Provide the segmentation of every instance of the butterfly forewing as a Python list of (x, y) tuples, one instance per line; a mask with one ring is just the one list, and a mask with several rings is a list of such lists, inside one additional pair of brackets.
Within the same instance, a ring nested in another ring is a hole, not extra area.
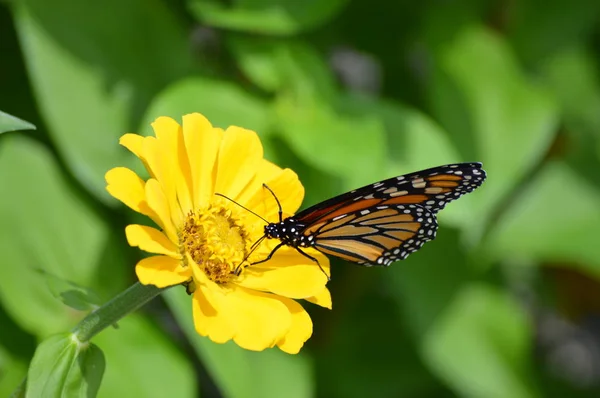
[(311, 224), (328, 221), (341, 215), (383, 205), (418, 204), (429, 210), (434, 214), (444, 208), (446, 204), (475, 189), (481, 185), (486, 178), (486, 174), (479, 163), (459, 163), (440, 166), (392, 178), (368, 185), (317, 204), (297, 214), (295, 218), (305, 224)]
[(327, 223), (321, 223), (317, 229), (305, 229), (305, 234), (310, 233), (314, 242), (314, 247), (322, 252), (365, 265), (375, 265), (386, 266), (397, 260), (403, 260), (411, 253), (417, 250), (426, 242), (434, 238), (437, 230), (437, 223), (434, 214), (429, 210), (419, 205), (390, 204), (357, 211), (336, 216)]

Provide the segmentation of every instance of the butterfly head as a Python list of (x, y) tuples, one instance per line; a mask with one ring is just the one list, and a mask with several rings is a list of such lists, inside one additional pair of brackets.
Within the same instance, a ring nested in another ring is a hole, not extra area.
[(280, 224), (283, 224), (281, 223), (269, 223), (264, 227), (264, 231), (265, 235), (268, 239), (279, 239), (280, 237), (280, 228), (281, 230)]

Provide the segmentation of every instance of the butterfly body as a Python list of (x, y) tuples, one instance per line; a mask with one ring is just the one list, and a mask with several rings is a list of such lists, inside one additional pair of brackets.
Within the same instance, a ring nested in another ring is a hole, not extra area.
[[(265, 226), (264, 235), (257, 243), (265, 239), (276, 239), (280, 241), (267, 258), (253, 264), (268, 261), (278, 249), (284, 245), (292, 247), (318, 264), (317, 260), (301, 249), (311, 247), (325, 254), (331, 255), (366, 266), (388, 266), (395, 261), (407, 259), (408, 255), (420, 249), (425, 243), (434, 239), (438, 228), (436, 214), (450, 202), (478, 188), (487, 176), (480, 163), (456, 163), (432, 168), (391, 178), (356, 189), (312, 206), (286, 219), (282, 219), (280, 206), (280, 221)], [(277, 198), (271, 190), (278, 204)]]
[(311, 236), (306, 236), (301, 233), (306, 226), (298, 223), (294, 218), (290, 217), (276, 223), (270, 223), (264, 227), (265, 237), (269, 239), (276, 239), (280, 240), (282, 244), (293, 247), (308, 247), (313, 244), (313, 240)]

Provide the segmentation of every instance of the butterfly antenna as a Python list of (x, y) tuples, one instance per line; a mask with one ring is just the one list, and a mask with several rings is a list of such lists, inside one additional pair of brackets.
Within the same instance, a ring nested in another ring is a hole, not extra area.
[(216, 193), (214, 194), (222, 197), (232, 202), (242, 208), (246, 210), (252, 214), (263, 220), (265, 223), (269, 224), (269, 221), (264, 218), (253, 211), (242, 205), (230, 198), (224, 195), (219, 193)]
[(282, 220), (282, 207), (277, 197), (273, 191), (265, 184), (263, 182), (263, 187), (267, 189), (273, 196), (278, 206), (279, 222), (283, 221)]
[(240, 263), (235, 268), (234, 273), (235, 275), (239, 275), (241, 271), (242, 265), (249, 257), (258, 247), (261, 242), (266, 238), (266, 235), (264, 235), (256, 241), (251, 247), (249, 252), (248, 253)]

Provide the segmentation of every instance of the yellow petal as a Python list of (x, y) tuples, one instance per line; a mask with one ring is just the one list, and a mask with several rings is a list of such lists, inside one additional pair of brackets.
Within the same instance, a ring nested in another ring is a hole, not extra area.
[(277, 346), (283, 351), (290, 354), (297, 354), (312, 334), (313, 328), (312, 320), (308, 314), (300, 304), (291, 299), (279, 298), (288, 308), (291, 314), (292, 322), (290, 329), (283, 339), (277, 342)]
[[(327, 275), (330, 275), (330, 262), (327, 256), (313, 248), (301, 248), (303, 252), (318, 261), (319, 265), (306, 256), (302, 254), (297, 250), (288, 246), (282, 246), (275, 252), (270, 260), (255, 266), (261, 268), (277, 268), (300, 265), (308, 265), (313, 266), (315, 270), (321, 271), (321, 267)], [(273, 239), (263, 241), (250, 259), (251, 263), (265, 259), (281, 241)]]
[(193, 300), (193, 316), (195, 328), (200, 335), (209, 337), (213, 341), (217, 343), (223, 343), (232, 339), (234, 335), (235, 331), (233, 327), (226, 316), (227, 311), (223, 311), (222, 307), (228, 304), (223, 300), (214, 299), (215, 295), (212, 290), (216, 288), (203, 285), (199, 285), (194, 293)]
[(174, 177), (175, 171), (172, 166), (174, 154), (164, 149), (155, 137), (145, 137), (143, 143), (143, 151), (146, 157), (147, 162), (152, 169), (155, 175), (155, 179), (159, 183), (169, 210), (170, 221), (176, 225), (181, 225), (184, 215), (177, 199), (176, 180)]
[(142, 151), (142, 147), (143, 137), (137, 134), (127, 133), (120, 138), (119, 143), (130, 151), (139, 158), (143, 157)]
[(325, 308), (332, 309), (332, 300), (331, 295), (328, 289), (324, 288), (320, 293), (314, 296), (305, 298), (305, 300)]
[(304, 195), (304, 189), (298, 178), (297, 174), (289, 169), (281, 169), (264, 159), (254, 180), (257, 184), (247, 187), (239, 199), (240, 203), (259, 214), (271, 222), (280, 220), (278, 215), (279, 207), (273, 195), (268, 190), (263, 187), (263, 183), (267, 185), (275, 194), (280, 203), (283, 210), (283, 218), (288, 217), (297, 211), (303, 201)]
[[(230, 284), (218, 289), (211, 289), (211, 293), (205, 296), (209, 300), (212, 307), (216, 310), (217, 316), (226, 318), (217, 325), (219, 325), (221, 336), (226, 336), (229, 324), (234, 330), (233, 339), (237, 345), (248, 350), (260, 351), (273, 346), (287, 334), (291, 325), (291, 315), (286, 306), (273, 295), (247, 289)], [(207, 332), (211, 335), (213, 330)]]
[[(321, 269), (313, 263), (307, 264), (310, 260), (306, 259), (301, 255), (297, 255), (290, 250), (280, 249), (283, 255), (278, 257), (279, 251), (272, 261), (278, 261), (283, 258), (286, 263), (296, 263), (293, 265), (284, 265), (278, 263), (276, 268), (262, 268), (260, 265), (247, 267), (237, 283), (245, 287), (258, 290), (267, 291), (283, 296), (293, 298), (305, 298), (313, 296), (321, 292), (327, 282), (327, 277)], [(328, 273), (328, 265), (322, 269)]]
[[(198, 296), (198, 301), (195, 316), (198, 315), (196, 328), (202, 335), (206, 335), (217, 342), (224, 342), (228, 336), (244, 349), (259, 351), (273, 346), (287, 334), (291, 325), (291, 315), (287, 307), (274, 295), (255, 291), (231, 284), (223, 285), (218, 285), (208, 279), (198, 266), (194, 266), (193, 271), (197, 289), (201, 290), (202, 297)], [(205, 324), (199, 324), (202, 320)]]
[(158, 140), (166, 139), (168, 140), (170, 135), (176, 134), (180, 127), (178, 123), (173, 119), (165, 116), (161, 116), (156, 119), (151, 124), (154, 131), (155, 135)]
[(140, 282), (145, 285), (150, 284), (162, 288), (182, 283), (190, 279), (191, 275), (191, 270), (187, 267), (183, 267), (180, 260), (175, 259), (168, 256), (155, 256), (142, 259), (136, 264), (136, 273)]
[(251, 181), (255, 174), (262, 160), (263, 152), (262, 145), (256, 133), (252, 131), (233, 126), (225, 131), (219, 152), (217, 163), (215, 192), (223, 194), (232, 199), (237, 200), (238, 196)]
[(156, 179), (149, 179), (146, 184), (145, 187), (146, 196), (148, 205), (157, 216), (163, 229), (166, 233), (170, 240), (174, 242), (178, 241), (177, 232), (171, 220), (170, 210), (169, 205), (160, 185)]
[(184, 215), (189, 213), (193, 208), (192, 199), (192, 187), (190, 166), (187, 153), (181, 126), (174, 120), (168, 117), (158, 117), (152, 125), (157, 139), (157, 146), (166, 155), (162, 158), (161, 163), (164, 168), (163, 178), (172, 178), (175, 189), (178, 202)]
[(129, 133), (124, 135), (120, 138), (119, 143), (126, 148), (142, 161), (144, 165), (150, 176), (154, 178), (154, 174), (147, 162), (143, 153), (143, 143), (144, 137), (136, 134)]
[(271, 347), (284, 336), (288, 332), (291, 325), (291, 315), (285, 305), (279, 300), (268, 294), (247, 289), (240, 287), (236, 287), (234, 291), (230, 293), (229, 298), (232, 305), (229, 309), (231, 318), (234, 322), (236, 333), (233, 339), (237, 344), (246, 349), (259, 351)]
[(198, 113), (183, 116), (183, 134), (191, 171), (192, 195), (195, 208), (199, 208), (209, 202), (213, 193), (215, 176), (214, 173), (216, 160), (223, 136), (223, 131), (220, 129), (213, 129), (211, 124), (205, 117)]
[(145, 194), (145, 182), (129, 169), (122, 167), (118, 167), (110, 170), (105, 174), (105, 179), (107, 183), (107, 191), (114, 197), (122, 202), (133, 210), (149, 217), (155, 222), (162, 227), (163, 225), (153, 210), (147, 205)]
[(125, 230), (127, 239), (130, 246), (137, 247), (147, 252), (158, 254), (163, 254), (178, 259), (182, 259), (177, 246), (171, 241), (160, 231), (154, 228), (141, 225), (133, 224), (127, 226)]

